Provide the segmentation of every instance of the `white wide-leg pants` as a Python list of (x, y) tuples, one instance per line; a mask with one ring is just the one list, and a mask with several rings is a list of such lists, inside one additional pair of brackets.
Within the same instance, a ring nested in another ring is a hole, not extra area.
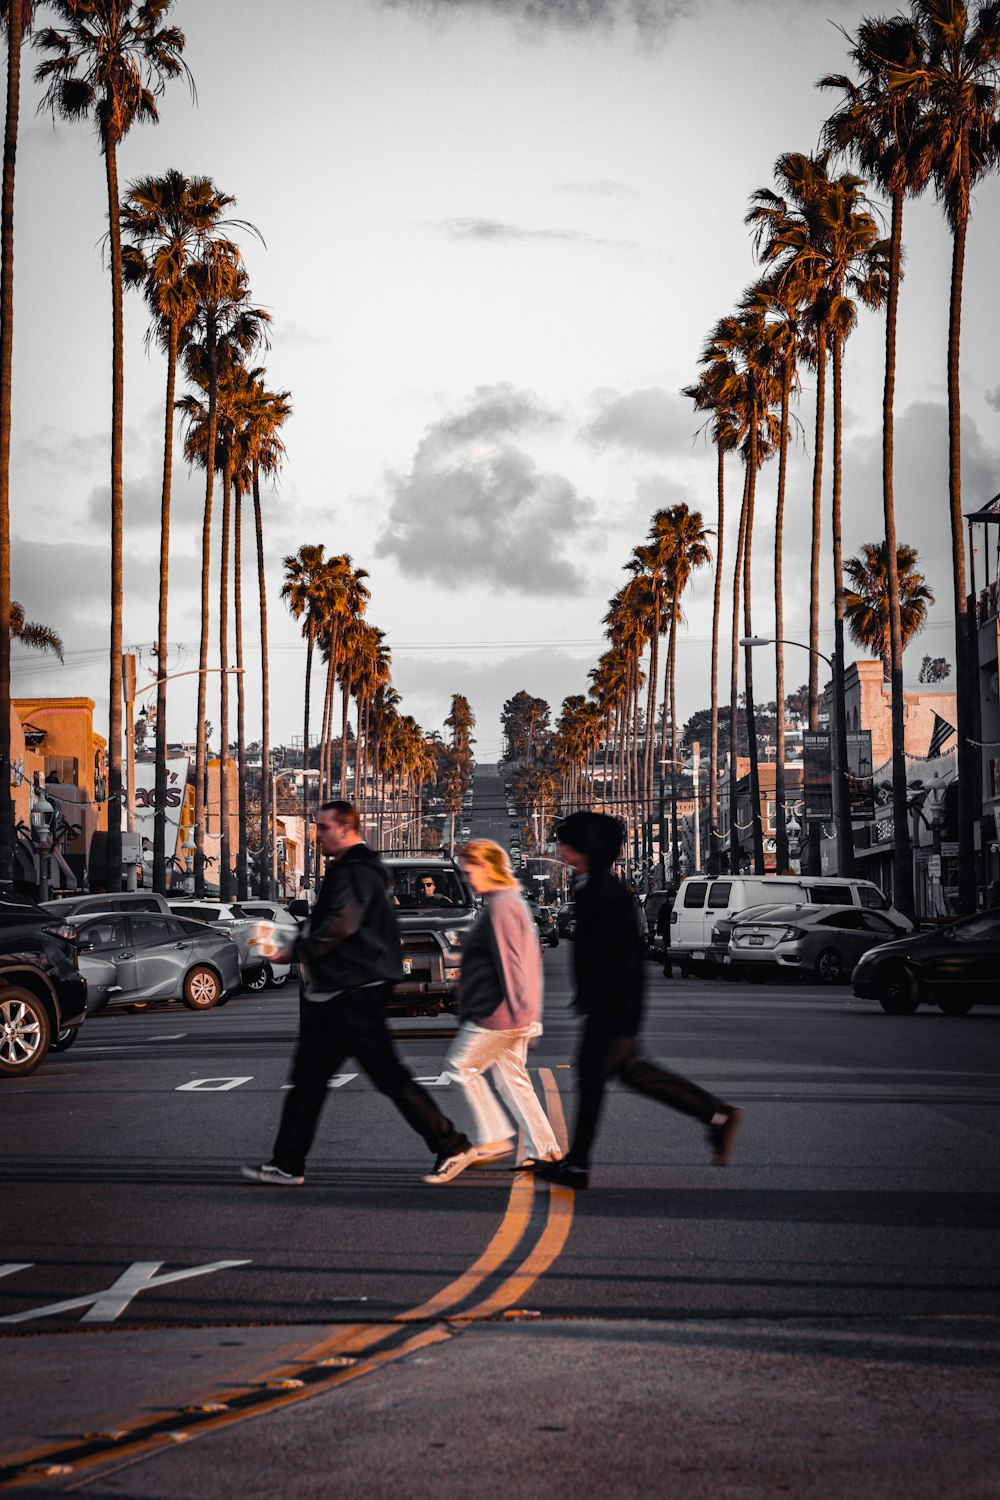
[(526, 1067), (527, 1048), (530, 1032), (526, 1030), (490, 1030), (469, 1022), (463, 1022), (447, 1055), (446, 1067), (463, 1086), (475, 1121), (477, 1144), (510, 1138), (512, 1133), (510, 1120), (495, 1095), (486, 1076), (491, 1070), (500, 1095), (524, 1133), (527, 1153), (538, 1158), (561, 1155), (552, 1127), (536, 1095)]

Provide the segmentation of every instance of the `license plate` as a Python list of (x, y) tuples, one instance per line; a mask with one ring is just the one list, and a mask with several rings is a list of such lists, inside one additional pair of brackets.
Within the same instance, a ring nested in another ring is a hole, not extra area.
[(412, 973), (412, 959), (408, 958), (404, 958), (402, 962), (403, 972), (404, 974), (408, 975)]
[(706, 955), (704, 950), (696, 950), (692, 952), (692, 959), (696, 961), (700, 961), (704, 960)]
[(751, 935), (749, 938), (749, 945), (754, 946), (763, 946), (764, 942), (763, 936), (757, 935)]

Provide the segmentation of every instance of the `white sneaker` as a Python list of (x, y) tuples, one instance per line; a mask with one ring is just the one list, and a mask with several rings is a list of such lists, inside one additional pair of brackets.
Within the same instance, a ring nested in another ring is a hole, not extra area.
[(287, 1173), (272, 1163), (264, 1163), (257, 1167), (241, 1166), (241, 1175), (247, 1180), (258, 1183), (282, 1186), (303, 1185), (305, 1180), (304, 1175), (296, 1175)]
[(423, 1180), (428, 1185), (444, 1185), (477, 1160), (477, 1149), (471, 1145), (451, 1154), (441, 1154), (437, 1159), (431, 1173), (424, 1175)]

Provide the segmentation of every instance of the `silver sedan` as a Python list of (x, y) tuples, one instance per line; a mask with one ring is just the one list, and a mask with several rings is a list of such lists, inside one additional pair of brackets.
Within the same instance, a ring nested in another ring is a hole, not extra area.
[(750, 977), (780, 970), (798, 973), (827, 985), (846, 980), (861, 956), (871, 948), (898, 938), (898, 928), (878, 911), (859, 906), (778, 906), (734, 924), (723, 964)]
[(77, 923), (79, 966), (88, 984), (88, 1011), (93, 1012), (108, 1006), (180, 999), (191, 1009), (206, 1010), (221, 1003), (240, 988), (240, 955), (237, 946), (225, 933), (189, 919), (158, 914), (124, 914), (116, 912), (84, 918)]

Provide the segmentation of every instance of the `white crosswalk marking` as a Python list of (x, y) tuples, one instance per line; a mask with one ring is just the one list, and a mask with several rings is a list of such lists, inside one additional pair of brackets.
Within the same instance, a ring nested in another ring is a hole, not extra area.
[(253, 1080), (251, 1074), (250, 1076), (195, 1079), (177, 1087), (175, 1091), (229, 1091)]
[[(356, 1073), (335, 1074), (329, 1081), (327, 1087), (330, 1089), (341, 1087), (360, 1076)], [(281, 1086), (281, 1091), (286, 1091), (291, 1089), (293, 1085), (289, 1083)]]
[(90, 1308), (80, 1321), (89, 1322), (106, 1322), (115, 1321), (140, 1291), (246, 1264), (251, 1264), (250, 1260), (223, 1260), (156, 1276), (162, 1262), (135, 1262), (108, 1288), (94, 1294), (74, 1298), (0, 1318), (0, 1323), (13, 1324), (47, 1316), (55, 1316), (82, 1308)]

